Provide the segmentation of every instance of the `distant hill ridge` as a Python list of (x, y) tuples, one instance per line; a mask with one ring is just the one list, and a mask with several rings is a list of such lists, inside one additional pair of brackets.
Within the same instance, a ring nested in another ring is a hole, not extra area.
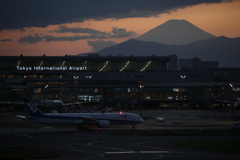
[[(187, 59), (195, 57), (199, 57), (204, 61), (219, 61), (219, 67), (240, 67), (240, 62), (239, 64), (240, 56), (240, 37), (238, 38), (217, 37), (216, 38), (194, 42), (187, 45), (171, 45), (161, 44), (154, 42), (147, 42), (135, 40), (130, 40), (116, 45), (111, 47), (106, 48), (98, 52), (97, 53), (101, 56), (110, 56), (108, 55), (116, 56), (120, 56), (118, 55), (125, 56), (149, 56), (153, 55), (158, 56), (168, 56), (172, 54), (176, 54), (181, 59), (185, 58)], [(80, 56), (88, 55), (89, 53), (84, 54), (80, 54)]]

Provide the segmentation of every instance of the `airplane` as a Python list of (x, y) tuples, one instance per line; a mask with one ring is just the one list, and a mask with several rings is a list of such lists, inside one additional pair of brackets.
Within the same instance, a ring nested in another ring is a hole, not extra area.
[[(62, 88), (60, 93), (59, 95), (59, 99), (50, 100), (48, 99), (42, 99), (41, 101), (41, 105), (48, 107), (50, 106), (59, 105), (69, 106), (82, 104), (87, 103), (92, 103), (97, 102), (99, 101), (84, 102), (80, 102), (76, 101), (70, 102), (63, 101), (61, 98), (63, 94), (63, 88)], [(48, 88), (48, 85), (46, 85), (45, 88)]]
[(39, 104), (42, 104), (40, 105), (48, 107), (53, 106), (57, 106), (55, 105), (59, 106), (57, 105), (66, 106), (78, 105), (85, 104), (96, 103), (100, 102), (98, 100), (92, 101), (78, 102), (80, 101), (64, 101), (61, 99), (62, 95), (62, 90), (59, 97), (59, 99), (50, 100), (48, 99), (42, 99)]
[(217, 100), (218, 102), (229, 103), (234, 103), (234, 107), (237, 108), (239, 103), (240, 103), (240, 98), (237, 98), (236, 101), (232, 101), (224, 100)]
[(136, 125), (144, 122), (144, 121), (139, 115), (131, 113), (121, 113), (123, 112), (117, 113), (42, 113), (36, 105), (27, 97), (23, 97), (23, 100), (25, 104), (26, 109), (28, 113), (28, 116), (24, 116), (18, 115), (16, 116), (25, 120), (35, 121), (36, 122), (46, 124), (70, 124), (78, 126), (78, 129), (89, 129), (89, 126), (94, 125), (95, 125), (100, 128), (109, 128), (111, 124), (112, 125), (132, 125), (133, 130), (134, 129)]
[(236, 122), (232, 125), (231, 125), (229, 129), (234, 130), (240, 130), (240, 121)]
[(46, 105), (44, 106), (48, 107), (52, 105), (60, 105), (69, 106), (67, 105), (71, 106), (69, 105), (74, 105), (86, 103), (92, 103), (90, 102), (77, 102), (79, 101), (71, 102), (65, 102), (60, 99), (58, 100), (52, 100), (44, 99), (46, 100), (41, 100), (41, 104)]

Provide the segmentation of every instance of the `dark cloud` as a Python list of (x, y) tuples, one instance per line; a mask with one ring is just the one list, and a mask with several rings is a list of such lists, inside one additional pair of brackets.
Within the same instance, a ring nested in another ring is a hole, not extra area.
[(52, 32), (59, 33), (85, 33), (93, 35), (100, 35), (105, 37), (114, 38), (132, 37), (133, 37), (137, 34), (135, 32), (131, 31), (126, 31), (126, 29), (124, 28), (112, 27), (112, 29), (111, 33), (103, 32), (101, 31), (88, 28), (84, 28), (78, 27), (68, 28), (67, 26), (61, 25), (55, 30), (49, 31), (51, 34)]
[(230, 2), (233, 0), (120, 0), (118, 1), (106, 0), (43, 0), (0, 0), (0, 30), (5, 29), (19, 29), (25, 27), (45, 27), (49, 25), (68, 23), (77, 22), (81, 22), (87, 19), (96, 19), (100, 20), (106, 18), (113, 18), (117, 19), (131, 17), (144, 17), (155, 16), (160, 13), (164, 13), (169, 12), (178, 8), (183, 8), (185, 7), (202, 3), (213, 3)]
[(81, 35), (67, 36), (63, 36), (59, 37), (47, 35), (43, 35), (35, 34), (34, 35), (30, 35), (25, 37), (21, 37), (18, 41), (21, 43), (27, 43), (32, 44), (37, 43), (44, 40), (47, 42), (58, 41), (73, 41), (89, 39), (103, 39), (107, 37), (100, 35), (87, 35), (79, 36)]
[(1, 39), (0, 42), (6, 42), (13, 41), (11, 39)]
[(99, 40), (97, 41), (88, 41), (88, 45), (91, 46), (92, 46), (93, 51), (96, 52), (104, 48), (109, 47), (110, 47), (117, 44), (116, 42), (110, 41)]
[(107, 35), (108, 33), (97, 30), (86, 28), (75, 28), (77, 27), (70, 28), (66, 27), (68, 26), (60, 25), (58, 28), (58, 29), (51, 31), (48, 32), (64, 33), (83, 33), (96, 34)]
[[(102, 31), (85, 28), (69, 28), (65, 26), (61, 26), (56, 30), (50, 31), (48, 32), (65, 33), (76, 33), (76, 35), (72, 36), (56, 36), (37, 34), (33, 34), (26, 36), (22, 36), (18, 41), (21, 43), (28, 43), (32, 44), (37, 43), (44, 40), (47, 42), (58, 41), (73, 41), (91, 39), (98, 39), (117, 38), (125, 38), (132, 37), (136, 35), (136, 33), (132, 31), (127, 31), (125, 30), (127, 29), (123, 28), (112, 27), (112, 32), (106, 33), (108, 32), (102, 32)], [(81, 34), (82, 33), (87, 33), (87, 36), (86, 34), (82, 35), (78, 35), (77, 33)]]
[(103, 39), (107, 37), (100, 35), (82, 35), (84, 36), (79, 35), (75, 35), (73, 36), (64, 36), (60, 37), (50, 36), (44, 36), (43, 39), (44, 39), (48, 42), (57, 41), (76, 41), (80, 40), (93, 39)]
[(42, 41), (43, 37), (42, 35), (36, 34), (32, 34), (34, 35), (30, 35), (25, 37), (21, 37), (18, 41), (21, 43), (28, 43), (32, 44), (37, 43), (41, 41)]
[(137, 34), (135, 32), (131, 31), (127, 31), (125, 30), (127, 29), (123, 28), (112, 27), (112, 31), (113, 35), (109, 37), (112, 38), (120, 38), (129, 37), (133, 37)]

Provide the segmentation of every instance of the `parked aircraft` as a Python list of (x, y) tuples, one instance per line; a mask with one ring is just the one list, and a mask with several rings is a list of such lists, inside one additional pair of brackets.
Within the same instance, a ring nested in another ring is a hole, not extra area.
[[(99, 102), (97, 101), (90, 101), (86, 102), (70, 101), (63, 101), (61, 98), (63, 94), (63, 88), (62, 88), (60, 93), (59, 95), (59, 99), (50, 100), (48, 99), (42, 99), (41, 101), (41, 105), (44, 106), (48, 107), (50, 106), (61, 105), (68, 106), (73, 105), (77, 105), (86, 103), (90, 103)], [(46, 85), (45, 88), (48, 88), (48, 85)]]
[(132, 125), (132, 128), (135, 128), (135, 125), (139, 124), (144, 122), (144, 121), (139, 115), (131, 113), (78, 113), (42, 113), (36, 105), (27, 97), (23, 97), (23, 100), (25, 104), (26, 109), (28, 113), (28, 116), (22, 116), (18, 115), (17, 117), (28, 120), (31, 120), (39, 123), (50, 124), (70, 124), (75, 125), (79, 128), (87, 129), (91, 125), (95, 125), (99, 127), (100, 128), (107, 128), (111, 126), (109, 125)]
[(44, 99), (46, 100), (41, 100), (41, 104), (44, 106), (48, 106), (46, 107), (57, 105), (62, 105), (66, 106), (69, 105), (73, 105), (87, 103), (92, 103), (90, 102), (77, 102), (79, 101), (71, 102), (65, 102), (60, 99), (58, 100), (52, 100)]
[(232, 125), (231, 125), (229, 129), (238, 130), (240, 130), (240, 121), (236, 122)]
[(236, 101), (222, 100), (217, 100), (217, 101), (225, 103), (234, 103), (234, 107), (237, 108), (238, 106), (239, 103), (240, 105), (240, 98), (237, 98)]

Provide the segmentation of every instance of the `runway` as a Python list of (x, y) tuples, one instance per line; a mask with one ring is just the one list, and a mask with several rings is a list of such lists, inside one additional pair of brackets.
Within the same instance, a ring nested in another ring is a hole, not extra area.
[[(74, 127), (60, 126), (49, 126), (31, 123), (26, 121), (22, 121), (14, 117), (12, 113), (0, 113), (0, 134), (1, 146), (15, 146), (36, 149), (43, 151), (48, 151), (58, 153), (56, 160), (69, 159), (75, 160), (80, 159), (119, 160), (147, 160), (166, 159), (164, 160), (175, 159), (204, 159), (209, 160), (216, 159), (220, 160), (227, 159), (239, 159), (240, 154), (234, 154), (214, 152), (188, 148), (184, 148), (176, 146), (176, 143), (190, 140), (225, 139), (232, 139), (233, 137), (213, 137), (203, 136), (199, 137), (179, 136), (139, 136), (121, 135), (122, 132), (132, 132), (131, 126), (113, 126), (110, 128), (104, 129), (92, 128), (89, 130), (78, 130)], [(232, 122), (224, 121), (220, 122), (211, 119), (207, 120), (201, 117), (193, 115), (193, 112), (175, 112), (171, 115), (169, 110), (167, 115), (165, 111), (166, 122), (162, 123), (158, 123), (153, 119), (151, 117), (142, 124), (137, 126), (135, 130), (159, 130), (168, 128), (173, 129), (185, 129), (212, 128), (227, 128)], [(116, 132), (121, 134), (115, 135), (111, 134)], [(173, 123), (178, 121), (180, 123)], [(234, 137), (239, 139), (240, 137)], [(207, 126), (207, 121), (209, 122)]]

